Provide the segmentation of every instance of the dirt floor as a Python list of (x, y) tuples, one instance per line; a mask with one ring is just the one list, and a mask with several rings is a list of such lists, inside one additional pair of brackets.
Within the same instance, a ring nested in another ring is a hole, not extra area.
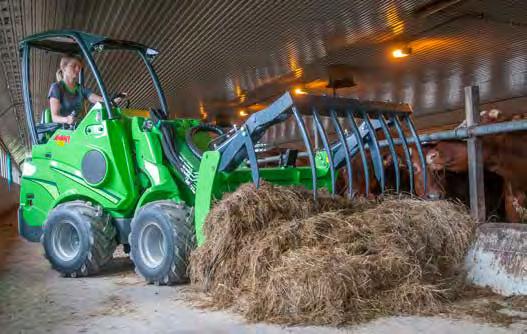
[(110, 333), (114, 332), (153, 333), (385, 333), (397, 334), (428, 333), (458, 333), (462, 334), (479, 333), (527, 333), (527, 303), (525, 299), (505, 299), (490, 294), (476, 299), (469, 298), (453, 306), (447, 314), (440, 316), (407, 316), (383, 318), (363, 325), (343, 328), (313, 327), (284, 327), (259, 323), (255, 324), (246, 323), (241, 317), (233, 313), (204, 310), (192, 306), (186, 299), (188, 287), (159, 287), (145, 284), (134, 272), (132, 263), (118, 250), (117, 257), (103, 273), (95, 277), (73, 279), (60, 277), (43, 258), (40, 244), (23, 241), (16, 234), (16, 216), (14, 212), (8, 216), (0, 218), (0, 333)]

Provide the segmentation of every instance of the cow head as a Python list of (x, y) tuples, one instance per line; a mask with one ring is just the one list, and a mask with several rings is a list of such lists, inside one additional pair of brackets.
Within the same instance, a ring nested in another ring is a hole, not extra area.
[(497, 109), (492, 109), (489, 111), (485, 110), (480, 112), (480, 123), (483, 124), (502, 122), (505, 120), (505, 117), (501, 111)]
[[(423, 167), (418, 154), (413, 150), (411, 151), (412, 162), (414, 174), (413, 181), (414, 179), (414, 188), (416, 195), (422, 198), (437, 200), (445, 197), (445, 177), (443, 173), (433, 170), (426, 163), (426, 188), (425, 186), (425, 182), (423, 178)], [(424, 156), (426, 157), (430, 151), (434, 146), (434, 144), (431, 144), (422, 146)]]
[(446, 170), (456, 172), (464, 172), (468, 170), (467, 147), (465, 141), (443, 141), (437, 143), (431, 148), (430, 148), (426, 154), (426, 162), (429, 169), (433, 171), (437, 171)]

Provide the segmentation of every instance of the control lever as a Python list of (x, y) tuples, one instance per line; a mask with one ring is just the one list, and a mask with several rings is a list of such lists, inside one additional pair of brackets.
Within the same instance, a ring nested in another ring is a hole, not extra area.
[(71, 112), (69, 116), (71, 116), (74, 120), (75, 121), (71, 124), (63, 123), (63, 127), (62, 128), (66, 130), (73, 130), (75, 129), (77, 124), (75, 120), (75, 119), (77, 115), (77, 110), (76, 112), (75, 110)]

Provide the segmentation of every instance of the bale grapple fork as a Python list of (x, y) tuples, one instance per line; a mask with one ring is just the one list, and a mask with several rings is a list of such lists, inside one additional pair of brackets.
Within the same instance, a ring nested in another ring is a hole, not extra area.
[[(314, 149), (303, 117), (311, 116), (326, 155), (331, 179), (331, 193), (335, 193), (337, 170), (346, 166), (348, 179), (351, 183), (353, 174), (352, 161), (356, 154), (360, 153), (367, 190), (369, 188), (369, 172), (366, 151), (370, 150), (374, 173), (384, 193), (386, 187), (379, 133), (384, 137), (393, 161), (396, 183), (396, 192), (400, 191), (400, 178), (399, 157), (396, 152), (394, 137), (390, 129), (394, 128), (405, 155), (405, 160), (410, 176), (410, 192), (413, 193), (413, 167), (410, 148), (402, 125), (405, 124), (417, 149), (423, 172), (423, 181), (426, 186), (426, 165), (421, 145), (411, 118), (411, 110), (408, 105), (376, 102), (361, 102), (355, 99), (308, 95), (295, 95), (286, 93), (267, 108), (250, 116), (244, 124), (221, 145), (216, 149), (221, 153), (219, 171), (228, 172), (238, 168), (244, 159), (248, 159), (253, 182), (257, 187), (261, 179), (255, 146), (262, 138), (268, 128), (293, 116), (299, 129), (310, 163), (313, 194), (316, 199), (317, 177), (315, 158), (318, 153)], [(329, 131), (323, 127), (322, 117), (329, 117), (333, 126)], [(330, 131), (336, 135), (336, 141), (330, 142), (328, 135)], [(348, 188), (348, 195), (352, 197), (354, 185), (350, 184)], [(344, 130), (343, 124), (352, 131)], [(359, 126), (357, 119), (363, 120)]]

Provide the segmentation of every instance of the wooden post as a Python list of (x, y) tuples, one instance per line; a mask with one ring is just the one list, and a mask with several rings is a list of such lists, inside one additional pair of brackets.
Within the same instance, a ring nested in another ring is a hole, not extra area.
[[(485, 222), (486, 216), (484, 185), (484, 165), (481, 139), (477, 137), (470, 137), (467, 141), (468, 166), (471, 216), (481, 223)], [(478, 125), (480, 119), (479, 108), (479, 90), (478, 86), (469, 86), (465, 88), (465, 107), (467, 127)]]

